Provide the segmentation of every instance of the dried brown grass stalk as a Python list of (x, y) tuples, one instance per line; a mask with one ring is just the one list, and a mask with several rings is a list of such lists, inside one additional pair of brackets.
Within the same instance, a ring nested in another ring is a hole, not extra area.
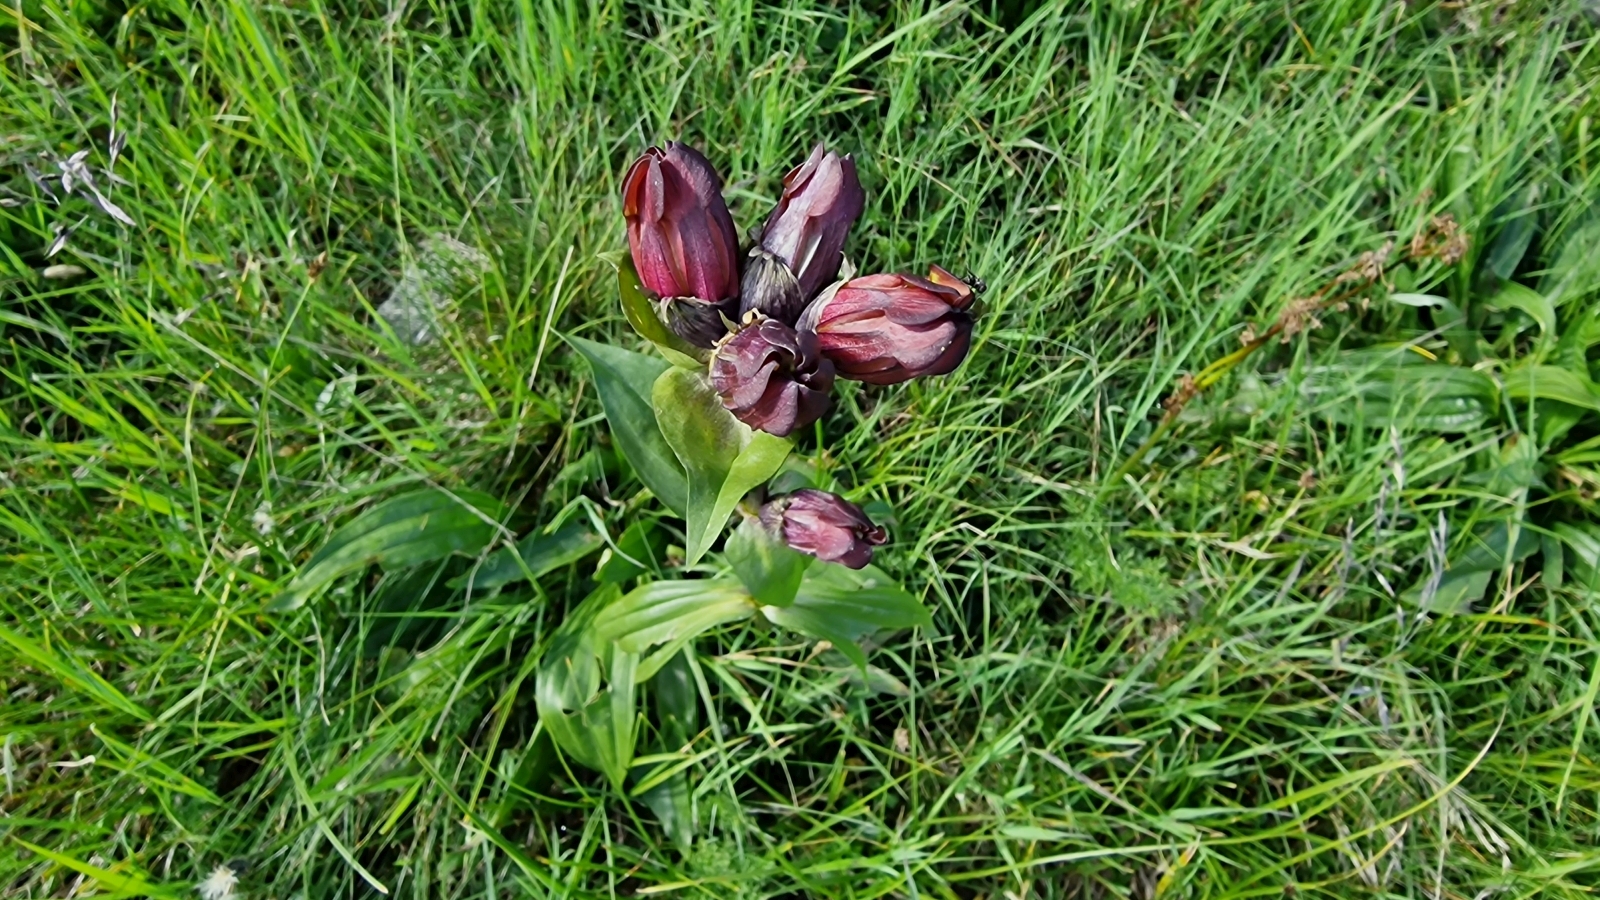
[(1321, 327), (1323, 312), (1348, 310), (1349, 302), (1384, 280), (1385, 270), (1392, 265), (1409, 261), (1433, 258), (1446, 265), (1454, 265), (1463, 258), (1469, 245), (1469, 237), (1450, 214), (1442, 214), (1431, 219), (1395, 257), (1395, 241), (1388, 241), (1379, 249), (1361, 254), (1353, 264), (1312, 294), (1291, 300), (1269, 327), (1262, 331), (1252, 324), (1246, 326), (1241, 348), (1213, 362), (1196, 375), (1184, 374), (1172, 394), (1162, 402), (1164, 414), (1149, 438), (1124, 461), (1107, 484), (1118, 484), (1167, 433), (1188, 404), (1261, 347), (1276, 338), (1285, 343), (1294, 336)]

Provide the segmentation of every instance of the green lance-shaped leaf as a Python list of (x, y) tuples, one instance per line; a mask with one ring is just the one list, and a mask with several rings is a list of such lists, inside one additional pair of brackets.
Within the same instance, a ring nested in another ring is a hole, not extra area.
[(1584, 355), (1588, 348), (1600, 343), (1600, 303), (1571, 308), (1569, 317), (1563, 324), (1557, 353), (1566, 360), (1576, 361)]
[(595, 379), (597, 392), (618, 446), (645, 486), (671, 510), (682, 516), (687, 506), (687, 482), (684, 468), (663, 436), (651, 403), (652, 387), (660, 376), (673, 368), (662, 359), (571, 336), (568, 341), (588, 362)]
[(654, 305), (643, 288), (631, 259), (625, 253), (617, 264), (621, 305), (626, 319), (638, 334), (653, 343), (668, 361), (675, 365), (693, 370), (703, 369), (709, 359), (709, 352), (689, 343), (668, 328), (657, 313)]
[(13, 665), (28, 665), (59, 680), (74, 692), (87, 695), (101, 706), (124, 714), (148, 723), (152, 717), (150, 712), (129, 698), (111, 682), (87, 666), (62, 643), (36, 640), (24, 632), (15, 631), (0, 623), (0, 645), (8, 645), (12, 653)]
[[(1472, 350), (1476, 333), (1468, 328), (1466, 317), (1460, 308), (1448, 299), (1438, 295), (1414, 293), (1396, 293), (1389, 296), (1390, 300), (1404, 305), (1421, 308), (1433, 308), (1438, 310), (1434, 315), (1434, 323), (1451, 348), (1465, 357), (1474, 358)], [(1371, 351), (1350, 351), (1359, 354)]]
[(451, 588), (460, 588), (470, 586), (475, 590), (488, 590), (530, 578), (536, 579), (549, 572), (578, 561), (600, 549), (605, 540), (586, 523), (570, 522), (552, 533), (533, 533), (520, 540), (514, 549), (504, 548), (491, 555), (476, 572), (459, 576), (448, 582)]
[(874, 632), (932, 625), (929, 613), (914, 597), (894, 583), (879, 569), (870, 565), (858, 571), (837, 565), (818, 561), (808, 571), (792, 604), (786, 607), (764, 606), (761, 611), (771, 622), (830, 642), (859, 667), (866, 669), (866, 656), (856, 642), (860, 638)]
[(1529, 288), (1516, 282), (1505, 282), (1497, 292), (1486, 301), (1486, 305), (1499, 310), (1519, 309), (1534, 319), (1544, 333), (1553, 336), (1557, 331), (1557, 314), (1554, 306), (1548, 298)]
[(1563, 367), (1546, 365), (1527, 365), (1506, 373), (1504, 377), (1506, 395), (1512, 399), (1543, 399), (1554, 400), (1593, 410), (1600, 411), (1600, 389), (1584, 374), (1580, 374)]
[(792, 549), (780, 538), (772, 534), (756, 519), (748, 518), (740, 523), (726, 543), (725, 556), (737, 576), (758, 602), (765, 606), (784, 607), (793, 602), (805, 573), (814, 559)]
[(643, 657), (635, 675), (640, 682), (647, 680), (693, 639), (718, 625), (750, 617), (757, 610), (754, 601), (739, 582), (726, 579), (656, 581), (640, 586), (607, 607), (597, 615), (592, 630), (597, 641), (614, 643), (618, 650)]
[(1465, 367), (1430, 361), (1406, 347), (1377, 347), (1340, 353), (1330, 364), (1309, 368), (1301, 390), (1316, 403), (1317, 412), (1338, 423), (1383, 428), (1398, 425), (1447, 433), (1468, 431), (1482, 426), (1498, 404), (1498, 389), (1492, 377)]
[(1566, 555), (1566, 566), (1573, 576), (1575, 584), (1585, 590), (1593, 592), (1600, 591), (1600, 526), (1586, 522), (1562, 522), (1554, 525), (1552, 529), (1566, 549), (1572, 552)]
[(505, 507), (498, 500), (480, 492), (425, 489), (385, 500), (336, 531), (326, 544), (298, 571), (285, 588), (268, 606), (269, 611), (293, 610), (316, 596), (337, 578), (375, 564), (393, 570), (435, 561), (455, 553), (478, 554), (495, 539)]
[(594, 575), (598, 582), (621, 584), (650, 572), (660, 575), (660, 560), (664, 557), (663, 539), (655, 522), (649, 518), (639, 518), (626, 528), (616, 542), (615, 550), (602, 563)]
[(685, 647), (662, 666), (652, 681), (652, 689), (658, 716), (657, 724), (665, 744), (664, 751), (675, 751), (690, 743), (700, 728), (700, 699), (695, 681), (692, 660), (694, 653), (693, 647)]
[(1538, 229), (1537, 207), (1541, 186), (1536, 182), (1526, 185), (1519, 193), (1507, 198), (1495, 211), (1495, 218), (1502, 219), (1504, 223), (1487, 249), (1485, 261), (1486, 268), (1502, 281), (1509, 280), (1522, 260)]
[[(689, 657), (693, 652), (693, 646), (686, 646), (666, 663), (651, 681), (651, 693), (655, 702), (661, 744), (658, 750), (664, 755), (678, 754), (693, 740), (699, 729), (699, 698)], [(675, 770), (654, 784), (636, 785), (634, 790), (656, 815), (668, 837), (683, 851), (691, 845), (695, 828), (695, 809), (687, 774), (680, 762), (671, 764)]]
[(1600, 287), (1600, 254), (1594, 251), (1600, 244), (1600, 219), (1592, 216), (1583, 224), (1571, 230), (1562, 242), (1562, 248), (1553, 264), (1543, 273), (1537, 288), (1556, 308), (1577, 299), (1594, 294)]
[(1550, 590), (1558, 590), (1563, 586), (1565, 573), (1565, 555), (1563, 545), (1558, 535), (1551, 533), (1540, 536), (1541, 571), (1540, 575), (1543, 585)]
[(540, 662), (535, 694), (541, 722), (556, 744), (575, 760), (606, 775), (620, 789), (633, 759), (637, 730), (636, 687), (653, 676), (696, 637), (714, 626), (751, 616), (757, 607), (737, 582), (719, 579), (653, 582), (622, 596), (614, 583), (597, 588), (563, 623)]
[(1419, 308), (1426, 308), (1443, 307), (1450, 302), (1445, 298), (1436, 295), (1416, 293), (1405, 293), (1391, 293), (1388, 298), (1393, 302), (1408, 306)]
[(1399, 595), (1402, 600), (1434, 612), (1449, 614), (1463, 614), (1471, 612), (1471, 604), (1482, 600), (1492, 578), (1507, 564), (1523, 560), (1541, 548), (1540, 535), (1526, 526), (1518, 527), (1515, 542), (1511, 539), (1512, 528), (1510, 522), (1500, 522), (1476, 532), (1451, 557), (1445, 572), (1426, 575)]
[(621, 789), (631, 764), (637, 735), (636, 672), (640, 657), (617, 648), (613, 642), (598, 639), (591, 627), (600, 611), (618, 598), (616, 585), (604, 585), (595, 591), (563, 622), (541, 660), (536, 679), (535, 697), (541, 725), (560, 749), (581, 764), (603, 773), (616, 788)]
[(1540, 535), (1525, 525), (1516, 528), (1516, 541), (1512, 541), (1512, 524), (1504, 521), (1478, 531), (1451, 559), (1449, 568), (1453, 571), (1500, 571), (1505, 565), (1525, 559), (1538, 551), (1541, 545)]
[(189, 890), (171, 887), (148, 881), (136, 870), (120, 865), (110, 870), (79, 860), (71, 855), (34, 844), (12, 834), (11, 838), (21, 847), (56, 865), (79, 874), (80, 878), (86, 877), (92, 879), (91, 888), (100, 888), (105, 890), (85, 890), (84, 895), (115, 897), (143, 896), (163, 900), (176, 900), (190, 895)]
[(710, 549), (739, 501), (750, 490), (764, 483), (777, 471), (793, 447), (790, 441), (748, 428), (724, 408), (705, 374), (671, 367), (659, 376), (651, 393), (657, 421), (663, 436), (688, 474), (686, 514), (687, 527), (687, 563), (693, 565)]
[(1505, 282), (1495, 294), (1486, 301), (1486, 305), (1499, 310), (1519, 310), (1525, 313), (1539, 325), (1541, 332), (1541, 341), (1553, 340), (1557, 333), (1557, 316), (1555, 308), (1548, 298), (1525, 286), (1515, 282)]

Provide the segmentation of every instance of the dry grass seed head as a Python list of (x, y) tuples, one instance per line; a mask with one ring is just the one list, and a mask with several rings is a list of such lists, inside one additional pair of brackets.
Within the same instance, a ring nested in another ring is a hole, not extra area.
[(1293, 300), (1287, 305), (1279, 317), (1278, 322), (1282, 343), (1288, 343), (1291, 338), (1303, 332), (1321, 327), (1321, 322), (1317, 315), (1321, 308), (1322, 297), (1318, 294)]

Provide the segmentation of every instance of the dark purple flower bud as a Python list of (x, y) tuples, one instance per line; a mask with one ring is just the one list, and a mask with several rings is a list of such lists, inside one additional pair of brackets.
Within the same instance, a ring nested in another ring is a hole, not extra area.
[(741, 295), (741, 314), (753, 309), (792, 324), (807, 302), (837, 277), (843, 257), (842, 252), (848, 231), (864, 208), (864, 196), (852, 158), (828, 152), (819, 143), (806, 161), (785, 175), (781, 199), (762, 229), (746, 267)]
[(740, 316), (755, 311), (792, 325), (805, 307), (807, 300), (796, 277), (785, 264), (768, 252), (758, 248), (752, 250), (746, 262), (741, 285)]
[(633, 164), (624, 177), (622, 194), (631, 254), (642, 285), (660, 299), (690, 297), (717, 303), (738, 294), (738, 242), (733, 222), (722, 197), (720, 178), (705, 157), (695, 150), (678, 142), (668, 142), (664, 151), (652, 146)]
[(711, 378), (725, 408), (750, 427), (781, 437), (816, 420), (826, 411), (834, 378), (834, 367), (818, 353), (814, 334), (798, 332), (773, 318), (748, 323), (718, 347), (711, 365)]
[(926, 279), (910, 275), (872, 275), (850, 280), (831, 293), (825, 292), (807, 310), (799, 327), (815, 331), (821, 353), (833, 362), (839, 376), (872, 384), (896, 384), (916, 377), (949, 373), (963, 360), (970, 346), (972, 319), (967, 310), (974, 298), (970, 285), (936, 265)]
[(672, 331), (695, 346), (710, 349), (730, 331), (725, 317), (734, 312), (736, 304), (726, 301), (722, 303), (712, 303), (690, 297), (666, 298), (660, 301), (660, 316)]
[(888, 542), (885, 529), (873, 524), (859, 507), (834, 494), (812, 489), (804, 489), (777, 498), (761, 507), (760, 518), (765, 527), (780, 535), (791, 548), (828, 562), (838, 563), (859, 570), (871, 562), (874, 547)]

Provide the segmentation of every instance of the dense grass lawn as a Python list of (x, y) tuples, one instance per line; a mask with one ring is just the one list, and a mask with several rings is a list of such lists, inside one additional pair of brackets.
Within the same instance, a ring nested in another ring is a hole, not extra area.
[[(735, 897), (1584, 896), (1600, 885), (1600, 515), (1600, 391), (1591, 382), (1600, 329), (1596, 8), (1576, 0), (886, 3), (359, 0), (18, 0), (0, 12), (0, 892), (14, 897), (183, 896), (230, 859), (247, 898), (606, 896)], [(267, 605), (332, 531), (381, 499), (425, 483), (487, 491), (510, 503), (509, 537), (563, 518), (623, 528), (655, 519), (659, 565), (681, 563), (681, 534), (616, 455), (587, 369), (563, 340), (578, 335), (642, 347), (621, 318), (607, 253), (624, 247), (618, 179), (642, 147), (681, 136), (723, 169), (741, 231), (766, 214), (783, 173), (820, 140), (856, 156), (869, 200), (848, 251), (868, 271), (971, 269), (989, 282), (968, 362), (952, 376), (887, 389), (847, 384), (832, 416), (800, 445), (893, 531), (878, 560), (933, 610), (933, 628), (882, 636), (865, 672), (791, 632), (738, 624), (699, 641), (695, 672), (706, 718), (687, 747), (641, 745), (640, 776), (681, 760), (695, 804), (693, 843), (677, 845), (643, 798), (561, 758), (538, 728), (531, 673), (556, 624), (593, 583), (598, 555), (503, 589), (464, 596), (444, 583), (472, 561), (353, 575), (299, 610)], [(1289, 327), (1212, 372), (1164, 428), (1162, 400), (1278, 322)], [(1306, 303), (1346, 271), (1347, 303)]]

